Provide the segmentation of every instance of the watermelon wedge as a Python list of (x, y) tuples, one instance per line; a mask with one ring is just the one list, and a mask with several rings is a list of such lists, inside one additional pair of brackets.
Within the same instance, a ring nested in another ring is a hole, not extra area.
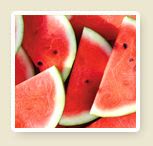
[(136, 110), (136, 23), (134, 19), (127, 17), (125, 17), (122, 24), (111, 55), (105, 70), (100, 86), (93, 104), (92, 108), (90, 112), (92, 115), (96, 115), (102, 117), (111, 117), (120, 116), (135, 112)]
[(16, 15), (15, 18), (15, 51), (17, 52), (21, 45), (23, 38), (24, 28), (23, 17), (20, 15)]
[[(76, 35), (76, 37), (79, 43), (84, 26), (92, 29), (100, 34), (110, 42), (113, 43), (117, 36), (119, 29), (120, 26), (125, 15), (73, 15), (71, 16), (67, 16), (72, 25)], [(133, 17), (135, 18), (135, 16), (130, 16)]]
[(84, 28), (78, 51), (70, 77), (67, 89), (66, 98), (66, 103), (63, 115), (59, 123), (61, 125), (70, 126), (83, 124), (91, 121), (97, 118), (96, 116), (93, 116), (89, 114), (92, 104), (99, 86), (106, 65), (110, 54), (111, 52), (111, 47), (106, 40), (97, 33), (94, 31), (88, 28)]
[(22, 47), (21, 47), (17, 53), (16, 52), (15, 61), (15, 85), (16, 85), (30, 78), (35, 74), (33, 65), (31, 61)]
[(92, 123), (85, 128), (136, 128), (136, 113), (133, 113), (128, 115), (117, 117), (101, 118)]
[(63, 85), (62, 79), (59, 72), (58, 71), (55, 66), (52, 67), (25, 81), (15, 86), (15, 127), (18, 128), (55, 128), (58, 123), (61, 117), (64, 108), (65, 100), (64, 86)]
[(34, 15), (36, 16), (29, 15), (25, 15), (24, 18), (25, 31), (24, 33), (23, 46), (26, 51), (31, 58), (34, 63), (39, 69), (41, 71), (42, 71), (54, 65), (56, 65), (62, 74), (63, 80), (65, 81), (69, 74), (74, 60), (75, 59), (76, 49), (76, 42), (75, 35), (70, 23), (69, 22), (65, 16), (61, 16), (57, 15), (53, 16), (54, 15), (40, 15), (42, 16)]

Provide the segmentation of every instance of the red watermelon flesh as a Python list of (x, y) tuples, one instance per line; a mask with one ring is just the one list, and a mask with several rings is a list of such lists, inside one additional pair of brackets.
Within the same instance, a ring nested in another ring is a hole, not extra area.
[(15, 85), (16, 85), (32, 77), (33, 75), (34, 77), (34, 68), (31, 61), (24, 50), (22, 49), (24, 48), (20, 48), (18, 52), (16, 53), (15, 60)]
[(134, 113), (127, 115), (118, 117), (102, 118), (99, 119), (87, 126), (86, 128), (136, 128), (136, 113)]
[(98, 34), (92, 30), (87, 28), (84, 28), (84, 29), (77, 54), (72, 71), (70, 77), (67, 89), (66, 98), (66, 102), (65, 109), (59, 124), (69, 126), (82, 124), (93, 120), (97, 117), (89, 115), (89, 112), (91, 107), (97, 91), (106, 65), (110, 54), (111, 52), (111, 48), (110, 46), (105, 39), (104, 39)]
[(25, 15), (24, 18), (24, 31), (23, 46), (34, 63), (39, 69), (41, 71), (42, 71), (54, 65), (56, 65), (59, 70), (61, 71), (63, 79), (64, 79), (65, 81), (69, 74), (75, 57), (76, 49), (76, 42), (74, 32), (71, 26), (71, 25), (65, 16), (42, 15), (41, 16), (35, 15), (36, 16), (29, 15)]
[(103, 117), (109, 117), (120, 116), (125, 115), (129, 113), (135, 112), (136, 108), (136, 55), (136, 33), (135, 20), (131, 19), (132, 18), (125, 17), (121, 26), (120, 31), (116, 40), (115, 45), (112, 52), (104, 73), (104, 75), (95, 99), (90, 113), (94, 115), (100, 116)]
[[(113, 43), (117, 36), (119, 30), (120, 24), (121, 24), (123, 19), (125, 15), (75, 15), (71, 16), (68, 16), (69, 19), (72, 25), (76, 35), (76, 37), (78, 41), (79, 42), (82, 32), (83, 28), (86, 27), (90, 28), (102, 35), (105, 38), (109, 41)], [(136, 16), (131, 16), (134, 17)]]
[(65, 98), (64, 89), (61, 76), (57, 69), (54, 66), (50, 68), (33, 77), (28, 80), (25, 81), (20, 84), (16, 85), (15, 92), (15, 127), (18, 128), (51, 128), (56, 127), (61, 117), (64, 108), (64, 104)]

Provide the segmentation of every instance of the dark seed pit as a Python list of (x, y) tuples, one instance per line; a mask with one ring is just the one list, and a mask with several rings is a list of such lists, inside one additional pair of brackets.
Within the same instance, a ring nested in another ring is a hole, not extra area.
[(128, 46), (127, 43), (123, 43), (123, 48), (126, 49), (127, 49)]
[(56, 55), (58, 52), (57, 50), (53, 50), (52, 53)]
[(130, 62), (134, 61), (134, 59), (132, 58), (130, 58), (129, 61)]
[(44, 64), (40, 61), (38, 61), (37, 65), (40, 66), (42, 66)]
[(85, 79), (85, 83), (89, 83), (89, 82), (88, 78), (86, 81)]

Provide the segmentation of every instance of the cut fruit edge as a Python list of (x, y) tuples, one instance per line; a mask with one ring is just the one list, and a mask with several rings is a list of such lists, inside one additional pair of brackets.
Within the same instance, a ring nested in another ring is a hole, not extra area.
[(123, 18), (123, 22), (121, 23), (126, 24), (127, 24), (131, 25), (136, 26), (136, 20), (130, 17), (126, 16)]
[[(99, 117), (91, 115), (90, 114), (89, 112), (82, 112), (82, 113), (75, 116), (62, 116), (61, 120), (60, 120), (59, 124), (65, 126), (72, 126), (84, 124), (92, 121), (96, 119), (97, 118)], [(83, 32), (82, 36), (88, 39), (96, 44), (98, 44), (108, 56), (112, 53), (111, 52), (112, 49), (108, 42), (99, 34), (91, 29), (86, 27), (85, 26)]]
[(104, 38), (98, 33), (91, 29), (87, 27), (84, 27), (83, 32), (83, 37), (84, 37), (92, 42), (94, 42), (94, 43), (99, 45), (108, 56), (111, 54), (112, 49), (111, 45), (107, 42), (108, 41), (104, 39), (106, 38)]
[(71, 70), (76, 54), (77, 47), (75, 35), (74, 31), (71, 25), (66, 16), (56, 16), (56, 19), (60, 20), (58, 21), (62, 23), (64, 27), (66, 32), (66, 36), (68, 37), (69, 43), (69, 53), (67, 58), (64, 63), (64, 68), (62, 72), (62, 77), (64, 81), (66, 80)]
[(27, 74), (27, 78), (34, 76), (35, 73), (34, 68), (31, 61), (24, 50), (23, 47), (20, 47), (20, 48), (16, 55), (20, 55), (18, 56), (23, 58), (22, 59), (25, 63), (28, 69)]
[[(95, 104), (93, 104), (91, 110), (90, 109), (90, 114), (93, 115), (103, 117), (112, 117), (123, 116), (131, 113), (136, 112), (136, 104), (135, 102), (129, 105), (125, 105), (114, 109), (109, 110), (103, 109), (99, 109), (98, 106), (97, 108)], [(136, 21), (133, 19), (127, 16), (125, 16), (123, 20), (122, 24), (129, 25), (134, 25), (132, 26), (136, 27)], [(104, 75), (105, 77), (105, 74)]]
[(134, 103), (130, 105), (126, 105), (115, 109), (108, 110), (104, 109), (98, 109), (94, 104), (91, 109), (90, 114), (93, 115), (101, 117), (112, 117), (123, 116), (131, 113), (136, 112), (136, 104)]
[(55, 66), (53, 66), (45, 71), (48, 72), (48, 70), (50, 74), (53, 79), (53, 81), (55, 84), (55, 92), (56, 90), (55, 94), (56, 92), (55, 97), (55, 108), (50, 118), (49, 123), (44, 127), (47, 128), (52, 128), (56, 127), (62, 115), (64, 109), (65, 103), (65, 93), (64, 86), (62, 80), (62, 78), (59, 71), (58, 70)]
[[(46, 72), (49, 73), (52, 79), (55, 84), (55, 97), (54, 95), (55, 105), (53, 111), (51, 114), (51, 115), (47, 123), (45, 124), (47, 125), (44, 125), (43, 129), (46, 128), (55, 128), (57, 125), (62, 115), (64, 109), (65, 103), (65, 92), (63, 83), (61, 75), (57, 68), (54, 66), (51, 67), (40, 73), (41, 74)], [(21, 129), (19, 128), (15, 128), (16, 129)], [(30, 78), (29, 80), (31, 80)], [(14, 126), (13, 128), (14, 130)], [(30, 127), (29, 129), (31, 129)]]
[(24, 24), (22, 15), (16, 15), (15, 18), (15, 26), (16, 24), (15, 28), (16, 26), (15, 30), (16, 28), (15, 32), (17, 30), (16, 36), (17, 35), (16, 37), (15, 35), (15, 52), (17, 52), (19, 50), (22, 43), (24, 31)]
[(92, 123), (91, 123), (85, 127), (88, 128), (136, 128), (136, 113), (134, 112), (135, 113), (131, 113), (127, 115), (115, 117), (108, 117), (100, 118)]
[(74, 116), (67, 117), (69, 116), (63, 116), (60, 121), (59, 124), (59, 125), (68, 126), (72, 126), (84, 124), (92, 121), (98, 118), (97, 116), (91, 115), (90, 116), (89, 112), (84, 112), (78, 115)]

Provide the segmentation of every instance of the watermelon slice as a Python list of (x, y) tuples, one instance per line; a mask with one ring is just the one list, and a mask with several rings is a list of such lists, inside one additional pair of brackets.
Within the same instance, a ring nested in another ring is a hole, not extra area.
[[(72, 16), (67, 16), (71, 23), (74, 29), (76, 36), (76, 37), (78, 41), (79, 42), (83, 28), (86, 27), (88, 27), (99, 33), (105, 38), (112, 43), (113, 43), (117, 36), (119, 30), (120, 24), (121, 24), (123, 19), (125, 15), (74, 15)], [(134, 17), (136, 16), (131, 16)]]
[(61, 16), (57, 15), (58, 16), (46, 15), (40, 15), (42, 16), (34, 15), (36, 16), (29, 15), (25, 15), (24, 18), (25, 31), (24, 33), (23, 46), (26, 51), (31, 58), (34, 63), (39, 69), (41, 71), (42, 71), (54, 65), (55, 64), (62, 74), (63, 79), (66, 80), (70, 72), (73, 62), (75, 58), (76, 50), (76, 44), (75, 35), (70, 23), (69, 22), (65, 16)]
[(87, 126), (86, 128), (136, 128), (136, 113), (133, 113), (131, 114), (119, 117), (102, 118), (99, 119)]
[(120, 116), (135, 112), (136, 110), (136, 24), (134, 19), (127, 17), (124, 18), (124, 19), (114, 47), (108, 63), (104, 73), (104, 75), (102, 80), (97, 94), (95, 99), (90, 114), (95, 115), (103, 117), (111, 117)]
[(34, 76), (35, 72), (34, 73), (34, 68), (31, 61), (30, 60), (25, 52), (23, 48), (20, 48), (18, 52), (16, 53), (15, 60), (15, 83), (16, 85), (28, 79), (33, 76)]
[(111, 47), (104, 38), (102, 38), (99, 34), (88, 28), (84, 28), (84, 30), (82, 36), (77, 54), (73, 68), (70, 77), (66, 95), (66, 103), (65, 107), (64, 112), (60, 121), (60, 125), (70, 126), (75, 125), (83, 124), (93, 120), (98, 117), (90, 115), (89, 112), (91, 107), (97, 91), (106, 65), (110, 54), (111, 52)]
[(15, 51), (17, 52), (21, 45), (23, 38), (24, 28), (24, 24), (22, 15), (16, 15), (15, 18)]
[(53, 67), (52, 67), (37, 75), (25, 81), (20, 84), (16, 85), (15, 92), (15, 127), (18, 128), (52, 128), (56, 127), (61, 117), (64, 108), (65, 100), (64, 85), (63, 87), (62, 79), (59, 72), (58, 71), (54, 65)]

